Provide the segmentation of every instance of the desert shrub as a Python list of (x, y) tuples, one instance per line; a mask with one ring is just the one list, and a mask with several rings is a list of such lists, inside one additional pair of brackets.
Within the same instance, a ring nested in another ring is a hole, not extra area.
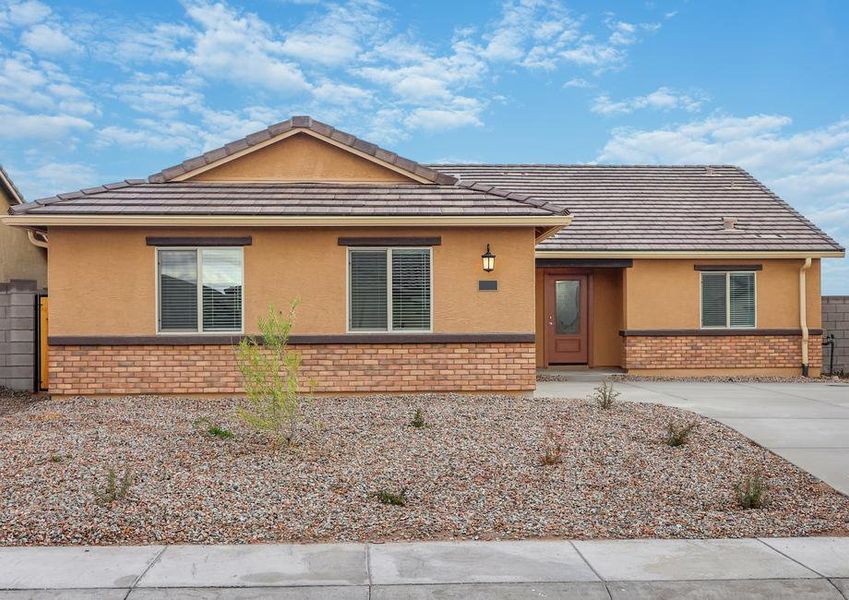
[(407, 501), (406, 492), (406, 488), (403, 488), (397, 493), (382, 489), (376, 492), (376, 497), (382, 504), (398, 506), (405, 506)]
[(681, 446), (687, 443), (690, 434), (697, 425), (698, 424), (694, 421), (681, 425), (677, 425), (674, 420), (670, 420), (667, 427), (666, 444), (672, 447), (676, 447)]
[(261, 340), (252, 336), (245, 337), (239, 344), (236, 351), (238, 368), (243, 378), (246, 400), (238, 410), (239, 417), (250, 427), (271, 436), (276, 443), (284, 443), (288, 446), (295, 442), (307, 397), (300, 392), (300, 377), (301, 355), (289, 349), (288, 342), (298, 302), (294, 301), (286, 315), (270, 306), (267, 315), (258, 319)]
[(199, 418), (193, 424), (197, 429), (211, 436), (223, 439), (229, 439), (235, 436), (233, 432), (216, 424), (207, 418)]
[(542, 451), (540, 457), (540, 461), (542, 465), (550, 466), (562, 462), (562, 454), (563, 450), (562, 445), (553, 429), (547, 426), (544, 431), (542, 443)]
[(93, 493), (98, 504), (105, 505), (109, 505), (116, 501), (126, 498), (129, 491), (134, 482), (134, 475), (131, 469), (125, 468), (120, 478), (118, 476), (115, 468), (109, 467), (104, 481), (93, 489)]
[(592, 392), (591, 399), (598, 407), (606, 410), (611, 408), (616, 400), (620, 393), (614, 389), (613, 381), (605, 380)]
[(758, 509), (763, 507), (767, 500), (768, 485), (762, 476), (755, 474), (753, 475), (746, 475), (736, 487), (736, 495), (739, 506), (744, 509)]
[(421, 408), (416, 408), (412, 419), (410, 422), (410, 426), (417, 428), (422, 428), (426, 426), (426, 422), (425, 420), (424, 413)]
[(50, 461), (54, 463), (61, 463), (63, 460), (63, 456), (60, 454), (54, 454), (50, 456)]

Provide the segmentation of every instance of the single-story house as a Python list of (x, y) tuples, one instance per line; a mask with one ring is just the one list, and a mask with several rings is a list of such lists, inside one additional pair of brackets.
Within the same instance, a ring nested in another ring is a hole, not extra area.
[(295, 298), (301, 300), (291, 342), (302, 354), (305, 373), (325, 393), (448, 391), (525, 392), (534, 388), (537, 367), (566, 364), (621, 368), (635, 374), (684, 375), (702, 374), (819, 375), (821, 363), (820, 259), (845, 255), (842, 247), (742, 169), (732, 166), (422, 165), (305, 116), (288, 120), (143, 179), (122, 181), (13, 207), (3, 222), (49, 234), (50, 384), (52, 394), (232, 394), (241, 391), (232, 345), (241, 335), (257, 333), (257, 318), (272, 305), (283, 309)]

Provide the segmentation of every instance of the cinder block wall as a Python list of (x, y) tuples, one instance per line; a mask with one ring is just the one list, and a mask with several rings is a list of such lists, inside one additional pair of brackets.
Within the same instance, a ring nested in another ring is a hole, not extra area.
[[(822, 324), (825, 334), (833, 334), (835, 341), (834, 351), (835, 355), (834, 370), (849, 373), (849, 296), (822, 296)], [(825, 372), (828, 368), (829, 352), (828, 348), (823, 348), (823, 368)]]
[(35, 332), (34, 299), (37, 292), (36, 282), (31, 280), (12, 280), (7, 283), (0, 283), (0, 386), (18, 390), (29, 390), (33, 389)]

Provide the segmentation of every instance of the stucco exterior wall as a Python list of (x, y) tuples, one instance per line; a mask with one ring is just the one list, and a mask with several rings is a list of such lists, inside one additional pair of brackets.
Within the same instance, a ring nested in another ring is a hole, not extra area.
[[(13, 279), (22, 280), (34, 280), (39, 288), (45, 287), (47, 283), (47, 251), (32, 244), (29, 240), (25, 230), (0, 224), (0, 282), (7, 282)], [(6, 215), (12, 201), (0, 187), (0, 214)]]
[[(145, 236), (252, 236), (252, 245), (244, 247), (244, 304), (246, 333), (256, 333), (257, 316), (266, 312), (270, 303), (282, 308), (295, 298), (301, 299), (293, 334), (345, 334), (347, 326), (347, 249), (336, 242), (339, 236), (441, 236), (443, 244), (433, 247), (433, 333), (532, 333), (534, 329), (534, 231), (530, 228), (405, 228), (263, 228), (234, 230), (139, 228), (52, 228), (50, 232), (51, 256), (49, 271), (51, 314), (51, 336), (150, 336), (156, 333), (156, 289), (155, 248), (146, 245)], [(496, 269), (489, 275), (482, 270), (480, 257), (488, 242), (497, 256)], [(497, 292), (478, 292), (479, 279), (498, 279)]]
[(414, 183), (410, 179), (392, 170), (357, 156), (306, 134), (296, 134), (197, 175), (191, 179), (199, 181), (299, 181), (322, 182), (373, 182)]
[[(760, 264), (764, 268), (756, 273), (757, 305), (756, 309), (757, 329), (799, 328), (799, 270), (803, 263), (802, 259), (714, 260), (639, 260), (634, 260), (633, 268), (625, 269), (625, 318), (624, 329), (633, 330), (674, 329), (700, 329), (700, 275), (693, 265), (724, 264)], [(807, 318), (809, 328), (821, 328), (820, 261), (816, 259), (807, 273)]]

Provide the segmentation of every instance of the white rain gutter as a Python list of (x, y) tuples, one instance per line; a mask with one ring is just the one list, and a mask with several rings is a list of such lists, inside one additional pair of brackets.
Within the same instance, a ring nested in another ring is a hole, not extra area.
[[(41, 248), (47, 249), (48, 245), (46, 240), (46, 236), (39, 234), (32, 230), (27, 230), (27, 235), (30, 242), (34, 245)], [(41, 240), (40, 238), (36, 236), (41, 236)]]
[(806, 274), (812, 263), (812, 259), (809, 257), (804, 260), (799, 273), (800, 322), (802, 333), (801, 349), (802, 361), (802, 374), (805, 378), (809, 376), (809, 353), (808, 349), (809, 333), (807, 322), (807, 315), (806, 306), (807, 302), (806, 293), (807, 288), (806, 281)]

